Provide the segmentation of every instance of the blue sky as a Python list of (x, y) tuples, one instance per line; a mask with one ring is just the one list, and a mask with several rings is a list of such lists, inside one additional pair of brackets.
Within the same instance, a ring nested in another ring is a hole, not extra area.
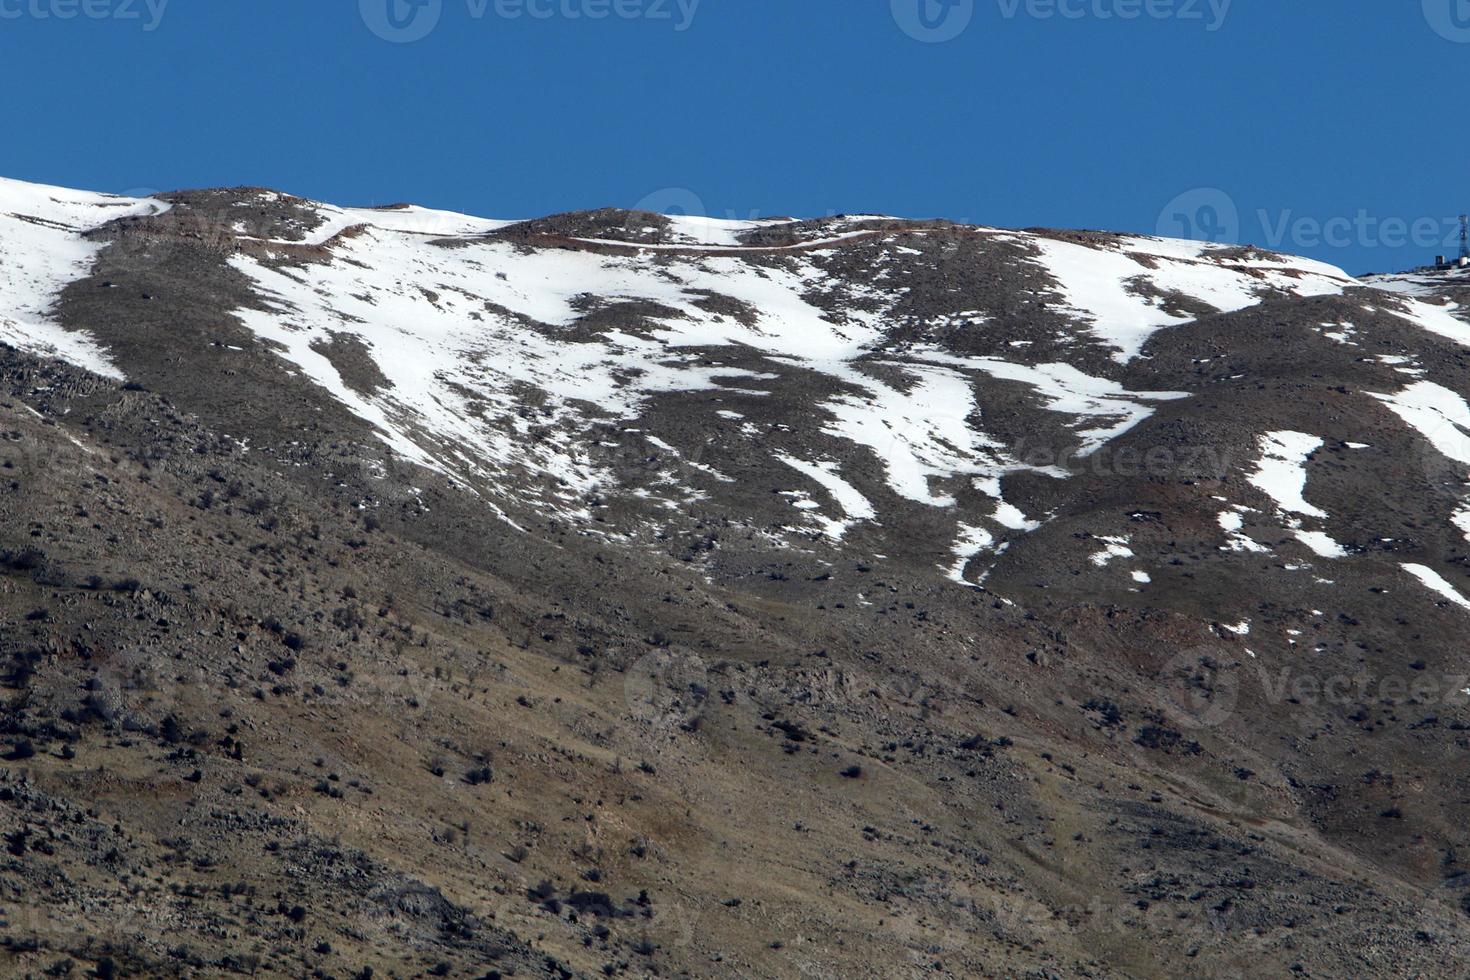
[(348, 205), (408, 201), (502, 218), (639, 202), (732, 217), (874, 212), (1015, 226), (1040, 225), (1209, 234), (1303, 253), (1361, 272), (1427, 262), (1470, 204), (1470, 141), (1455, 92), (1470, 61), (1470, 0), (460, 0), (0, 0), (0, 80), (7, 95), (7, 136), (0, 144), (0, 175), (108, 191), (256, 183)]

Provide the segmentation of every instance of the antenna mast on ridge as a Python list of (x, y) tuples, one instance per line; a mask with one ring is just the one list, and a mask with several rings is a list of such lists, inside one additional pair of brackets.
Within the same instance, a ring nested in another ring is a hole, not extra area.
[(1460, 235), (1460, 256), (1461, 261), (1470, 260), (1470, 215), (1460, 215), (1460, 222), (1461, 226)]

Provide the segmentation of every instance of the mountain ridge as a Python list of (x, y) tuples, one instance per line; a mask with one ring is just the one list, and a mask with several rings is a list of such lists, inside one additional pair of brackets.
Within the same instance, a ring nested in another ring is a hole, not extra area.
[(1470, 371), (1460, 276), (1425, 272), (1360, 281), (1323, 264), (1246, 249), (1105, 233), (993, 230), (870, 216), (729, 224), (601, 210), (508, 224), (416, 209), (340, 209), (262, 190), (193, 191), (128, 201), (0, 181), (0, 359), (5, 381), (3, 568), (7, 711), (0, 811), (12, 852), (2, 875), (12, 969), (37, 973), (64, 957), (154, 975), (272, 974), (574, 975), (1158, 976), (1267, 969), (1411, 976), (1465, 961), (1462, 778), (1452, 763), (1470, 725), (1463, 653)]

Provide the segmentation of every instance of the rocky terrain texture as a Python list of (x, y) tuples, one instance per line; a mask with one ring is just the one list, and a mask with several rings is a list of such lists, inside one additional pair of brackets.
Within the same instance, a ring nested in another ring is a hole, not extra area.
[(1470, 278), (1436, 271), (1358, 280), (1332, 267), (1257, 250), (1091, 232), (1017, 231), (871, 216), (733, 223), (608, 210), (505, 223), (412, 208), (342, 209), (256, 188), (192, 191), (136, 201), (0, 180), (0, 975), (23, 977), (891, 977), (1460, 976), (1470, 970), (1466, 752), (1470, 737), (1470, 321)]

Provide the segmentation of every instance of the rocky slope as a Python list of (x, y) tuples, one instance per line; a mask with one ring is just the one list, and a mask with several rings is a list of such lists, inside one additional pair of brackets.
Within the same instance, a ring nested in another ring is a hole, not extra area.
[(1320, 263), (1252, 250), (1092, 232), (1016, 231), (870, 216), (732, 223), (607, 210), (504, 223), (412, 208), (342, 209), (256, 189), (187, 192), (134, 201), (0, 180), (0, 651), (5, 706), (0, 741), (0, 973), (160, 976), (899, 976), (1456, 975), (1470, 964), (1463, 769), (1470, 677), (1459, 636), (1470, 620), (1470, 339), (1460, 275), (1427, 272), (1361, 281)]

